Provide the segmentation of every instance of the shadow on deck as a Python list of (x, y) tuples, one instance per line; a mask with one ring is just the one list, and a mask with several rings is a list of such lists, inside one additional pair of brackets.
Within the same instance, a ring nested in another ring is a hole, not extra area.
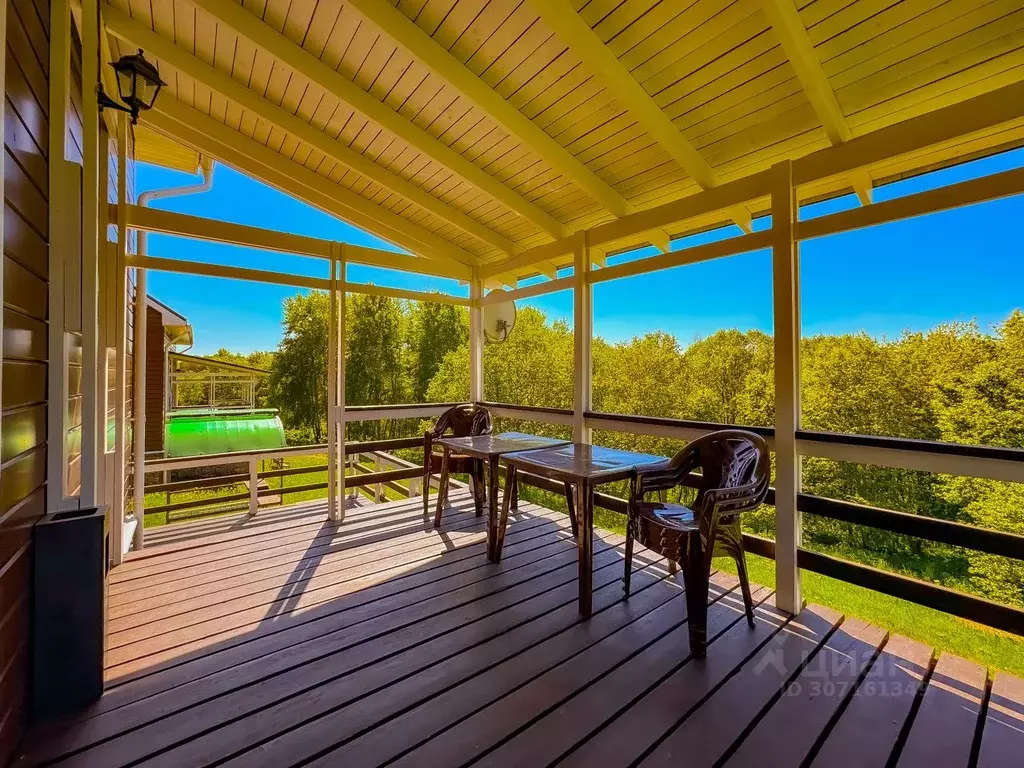
[(510, 525), (500, 565), (485, 560), (485, 519), (475, 516), (468, 494), (459, 493), (437, 532), (416, 499), (350, 510), (343, 524), (329, 523), (322, 503), (177, 526), (110, 574), (106, 694), (85, 713), (38, 727), (26, 742), (20, 765), (152, 766), (430, 765), (750, 765), (795, 766), (902, 765), (1017, 765), (1024, 748), (1024, 683), (1002, 673), (990, 684), (985, 670), (859, 621), (813, 605), (794, 618), (775, 609), (770, 590), (754, 587), (757, 626), (747, 627), (735, 578), (724, 573), (713, 576), (707, 659), (690, 658), (681, 580), (645, 551), (636, 553), (632, 597), (623, 599), (621, 537), (602, 532), (595, 540), (594, 617), (585, 623), (577, 617), (576, 552), (567, 517), (526, 503)]

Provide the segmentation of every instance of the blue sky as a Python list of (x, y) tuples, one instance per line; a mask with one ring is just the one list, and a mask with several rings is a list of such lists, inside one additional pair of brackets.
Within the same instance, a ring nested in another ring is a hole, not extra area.
[[(925, 330), (943, 322), (975, 319), (986, 329), (1024, 304), (1024, 195), (801, 244), (801, 305), (803, 334), (857, 332), (893, 338), (905, 330)], [(594, 298), (595, 334), (615, 342), (658, 329), (674, 334), (683, 345), (723, 328), (772, 330), (771, 253), (763, 251), (596, 285)], [(275, 348), (281, 334), (282, 301), (298, 289), (244, 282), (151, 272), (149, 284), (151, 293), (189, 318), (195, 331), (195, 353), (208, 354), (223, 346), (238, 352)], [(378, 239), (226, 167), (217, 166), (213, 189), (205, 194), (157, 201), (154, 207), (267, 228), (396, 250)], [(318, 260), (152, 234), (149, 240), (149, 255), (327, 276), (326, 264)], [(1024, 149), (875, 189), (877, 202), (1024, 165)], [(350, 280), (424, 290), (435, 288), (466, 295), (456, 282), (350, 265)], [(192, 176), (139, 163), (137, 174), (137, 191), (194, 182)], [(522, 302), (572, 323), (572, 293), (562, 292)], [(858, 205), (852, 196), (802, 209), (803, 219)], [(672, 243), (675, 249), (737, 233), (724, 230)], [(646, 250), (609, 260), (614, 263), (646, 256)], [(769, 225), (763, 220), (754, 223), (759, 228)], [(715, 300), (727, 292), (729, 300)]]

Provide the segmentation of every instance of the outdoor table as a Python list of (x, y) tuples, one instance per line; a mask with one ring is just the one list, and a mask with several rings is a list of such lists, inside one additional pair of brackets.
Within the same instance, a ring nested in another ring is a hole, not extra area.
[(584, 444), (572, 443), (558, 447), (506, 454), (502, 457), (506, 465), (506, 499), (494, 546), (494, 560), (500, 560), (505, 528), (507, 522), (509, 490), (515, 488), (517, 472), (521, 470), (564, 483), (567, 489), (572, 485), (574, 503), (570, 505), (570, 514), (578, 516), (577, 544), (579, 552), (579, 611), (582, 616), (590, 617), (592, 609), (593, 543), (593, 510), (594, 486), (630, 478), (638, 469), (666, 461), (665, 457), (618, 450)]
[[(463, 437), (442, 437), (435, 442), (443, 447), (441, 477), (446, 479), (449, 454), (453, 453), (481, 460), (487, 469), (487, 486), (488, 508), (487, 547), (488, 559), (496, 560), (495, 553), (498, 524), (498, 502), (499, 460), (505, 454), (513, 452), (526, 452), (569, 444), (569, 440), (514, 432)], [(506, 486), (506, 499), (516, 495), (511, 486)], [(517, 499), (512, 497), (512, 507), (516, 508)], [(479, 500), (479, 489), (475, 489), (475, 498)], [(439, 496), (439, 505), (444, 498)], [(508, 506), (506, 503), (506, 518)]]

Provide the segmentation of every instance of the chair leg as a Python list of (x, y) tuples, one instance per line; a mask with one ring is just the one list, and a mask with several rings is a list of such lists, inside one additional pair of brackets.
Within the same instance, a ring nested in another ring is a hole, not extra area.
[(624, 593), (628, 598), (630, 592), (630, 586), (632, 565), (633, 549), (634, 542), (631, 527), (627, 521), (626, 539), (625, 543), (623, 589)]
[(705, 567), (703, 554), (699, 535), (689, 535), (687, 539), (687, 546), (682, 565), (687, 609), (690, 646), (692, 655), (696, 658), (706, 657), (707, 633), (707, 616), (710, 575)]
[(513, 475), (514, 479), (512, 483), (511, 492), (511, 509), (517, 511), (518, 511), (518, 503), (519, 499), (518, 494), (518, 486), (517, 473)]
[(423, 513), (425, 517), (429, 516), (429, 500), (430, 478), (429, 470), (425, 468), (422, 481)]
[(577, 515), (574, 506), (574, 491), (571, 483), (565, 482), (564, 486), (573, 537), (578, 541), (579, 536)]
[(720, 522), (715, 537), (715, 554), (726, 554), (732, 558), (736, 565), (747, 620), (750, 627), (755, 627), (754, 614), (749, 579), (745, 558), (740, 520), (737, 518), (729, 522)]
[(747, 619), (748, 625), (753, 628), (755, 623), (751, 592), (744, 554), (742, 550), (734, 555)]
[(434, 528), (440, 528), (442, 515), (447, 498), (449, 475), (449, 461), (448, 452), (446, 449), (442, 456), (441, 470), (434, 523)]

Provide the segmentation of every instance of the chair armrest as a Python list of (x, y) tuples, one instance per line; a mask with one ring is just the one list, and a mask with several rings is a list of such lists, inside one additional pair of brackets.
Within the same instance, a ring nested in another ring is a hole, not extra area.
[(745, 506), (745, 509), (719, 509), (720, 512), (729, 513), (739, 513), (751, 511), (763, 502), (763, 497), (758, 499), (759, 492), (762, 488), (762, 483), (754, 482), (733, 488), (720, 488), (707, 491), (704, 498), (704, 504), (707, 509), (735, 506)]
[(647, 493), (673, 489), (678, 483), (678, 471), (667, 462), (649, 467), (636, 472), (631, 495), (636, 501), (642, 501)]

